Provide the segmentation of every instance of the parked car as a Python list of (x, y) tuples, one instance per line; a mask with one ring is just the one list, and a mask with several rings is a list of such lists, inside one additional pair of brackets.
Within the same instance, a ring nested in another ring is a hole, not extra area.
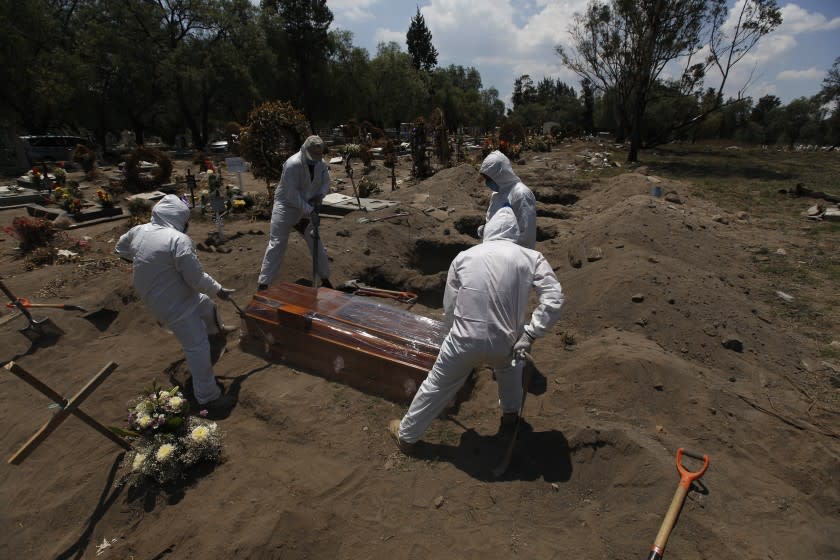
[(90, 148), (96, 152), (95, 144), (87, 138), (79, 136), (63, 135), (29, 135), (20, 137), (28, 162), (30, 166), (45, 161), (70, 161), (73, 153), (77, 145), (81, 144)]
[(219, 140), (210, 143), (208, 147), (212, 153), (226, 153), (229, 149), (229, 145), (228, 141), (224, 140)]

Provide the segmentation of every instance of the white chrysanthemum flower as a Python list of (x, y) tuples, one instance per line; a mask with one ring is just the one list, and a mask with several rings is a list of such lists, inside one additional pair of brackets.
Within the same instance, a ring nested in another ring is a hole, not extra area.
[(176, 411), (178, 410), (182, 407), (184, 400), (181, 398), (176, 396), (170, 398), (168, 403), (169, 407)]
[(152, 418), (147, 414), (143, 414), (138, 417), (136, 421), (137, 425), (144, 429), (150, 426), (152, 422)]
[(174, 444), (164, 444), (156, 451), (156, 456), (157, 460), (163, 462), (167, 460), (171, 455), (175, 448)]
[(132, 464), (132, 470), (137, 471), (141, 469), (146, 459), (146, 455), (141, 453), (137, 453), (134, 458)]
[(199, 443), (205, 441), (209, 436), (211, 432), (207, 426), (202, 425), (196, 427), (192, 430), (190, 434), (190, 438), (194, 441)]
[(135, 411), (139, 413), (145, 412), (146, 410), (147, 404), (145, 400), (138, 403), (135, 407)]

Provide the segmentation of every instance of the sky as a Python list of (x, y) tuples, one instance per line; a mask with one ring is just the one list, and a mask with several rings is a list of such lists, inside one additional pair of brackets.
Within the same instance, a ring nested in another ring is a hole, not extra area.
[[(568, 30), (574, 14), (584, 10), (590, 0), (328, 0), (327, 4), (335, 16), (332, 27), (352, 31), (354, 45), (368, 49), (371, 57), (375, 56), (377, 43), (395, 41), (407, 52), (406, 33), (418, 7), (432, 35), (432, 43), (438, 51), (438, 66), (457, 65), (476, 68), (480, 72), (484, 88), (495, 87), (501, 97), (509, 106), (514, 80), (525, 73), (536, 83), (543, 77), (559, 79), (579, 90), (579, 78), (563, 66), (555, 51), (555, 45), (569, 46)], [(778, 0), (783, 19), (782, 25), (761, 39), (749, 54), (735, 66), (727, 81), (726, 96), (734, 96), (746, 86), (744, 94), (755, 99), (768, 94), (778, 96), (785, 104), (798, 97), (810, 97), (819, 92), (823, 79), (840, 52), (840, 0)], [(709, 75), (706, 82), (709, 87), (719, 84), (719, 78)], [(730, 8), (739, 4), (745, 0), (729, 0)], [(676, 75), (680, 72), (670, 67), (665, 70)]]

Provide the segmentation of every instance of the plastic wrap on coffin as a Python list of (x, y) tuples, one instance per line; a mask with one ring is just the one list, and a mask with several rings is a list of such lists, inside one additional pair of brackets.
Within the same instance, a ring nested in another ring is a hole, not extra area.
[(409, 402), (433, 364), (445, 335), (443, 323), (361, 296), (353, 296), (339, 291), (323, 288), (317, 290), (291, 283), (280, 283), (256, 294), (244, 311), (241, 345), (244, 350), (353, 387), (365, 392), (401, 402)]

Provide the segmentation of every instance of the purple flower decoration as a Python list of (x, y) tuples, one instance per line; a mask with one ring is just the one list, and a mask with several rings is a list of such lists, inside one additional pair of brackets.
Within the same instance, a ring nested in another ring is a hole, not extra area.
[(208, 414), (208, 410), (206, 409), (202, 409), (201, 411), (200, 409), (199, 415), (202, 417), (206, 417)]

